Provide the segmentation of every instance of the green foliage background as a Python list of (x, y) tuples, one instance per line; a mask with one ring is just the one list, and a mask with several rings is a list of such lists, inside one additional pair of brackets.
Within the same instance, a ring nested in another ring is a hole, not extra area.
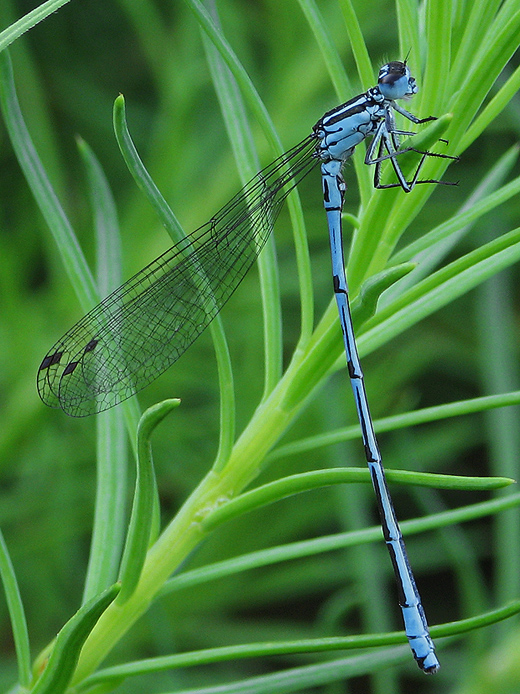
[[(119, 152), (112, 128), (112, 102), (123, 92), (131, 134), (153, 178), (188, 232), (206, 221), (241, 185), (211, 78), (199, 26), (186, 4), (173, 0), (76, 1), (66, 5), (11, 45), (13, 67), (22, 111), (48, 175), (72, 223), (89, 262), (94, 262), (94, 236), (84, 168), (74, 139), (79, 135), (89, 144), (102, 165), (116, 201), (123, 245), (123, 276), (127, 278), (171, 245), (155, 214), (133, 182)], [(61, 260), (14, 155), (5, 130), (0, 125), (0, 460), (2, 479), (0, 523), (16, 570), (35, 654), (46, 645), (80, 604), (87, 568), (96, 490), (96, 419), (74, 420), (44, 407), (36, 394), (35, 373), (47, 349), (83, 314)], [(268, 566), (176, 592), (154, 603), (109, 656), (108, 663), (251, 641), (292, 639), (401, 629), (386, 552), (382, 543)], [(515, 266), (417, 324), (364, 359), (369, 394), (375, 418), (430, 406), (518, 388), (518, 270)], [(312, 30), (297, 0), (223, 0), (217, 4), (224, 32), (264, 101), (286, 149), (296, 143), (337, 99)], [(475, 615), (519, 596), (519, 513), (514, 510), (470, 524), (408, 539), (407, 544), (431, 624)], [(172, 369), (138, 396), (143, 408), (170, 396), (183, 401), (155, 433), (153, 443), (163, 524), (169, 521), (208, 470), (218, 449), (219, 385), (209, 330)], [(518, 476), (518, 409), (513, 408), (434, 422), (380, 436), (386, 467), (455, 474)], [(190, 558), (185, 568), (193, 568), (262, 548), (377, 523), (368, 485), (350, 485), (313, 491), (256, 511), (218, 529)], [(405, 654), (401, 668), (322, 686), (326, 692), (481, 692), (490, 680), (496, 692), (518, 691), (520, 676), (505, 644), (519, 644), (518, 622), (511, 620), (441, 649), (443, 671), (427, 681)], [(262, 395), (264, 382), (261, 300), (256, 269), (249, 274), (222, 314), (234, 371), (238, 433), (246, 426)], [(407, 243), (454, 214), (498, 159), (519, 140), (520, 104), (517, 95), (443, 178), (460, 181), (458, 187), (440, 187), (407, 232)], [(196, 690), (315, 661), (320, 656), (287, 656), (282, 659), (254, 659), (159, 673), (122, 682), (117, 693)], [(356, 423), (344, 367), (322, 383), (282, 443)], [(328, 241), (317, 172), (301, 186), (311, 257), (318, 319), (331, 299)], [(287, 213), (283, 213), (275, 231), (283, 312), (284, 366), (298, 341), (300, 311), (294, 249)], [(353, 3), (375, 68), (388, 59), (401, 59), (395, 3), (383, 0)], [(260, 483), (313, 468), (364, 465), (361, 447), (357, 439), (276, 460), (261, 474)], [(485, 492), (438, 492), (395, 487), (397, 513), (403, 519), (486, 499)], [(514, 197), (479, 221), (447, 261), (520, 224), (518, 202)], [(321, 0), (318, 7), (356, 93), (362, 90), (337, 1)], [(6, 606), (1, 602), (0, 684), (5, 691), (17, 677)], [(31, 3), (0, 0), (2, 28), (32, 9)], [(347, 211), (355, 215), (360, 201), (353, 166), (346, 166)], [(251, 127), (264, 165), (274, 156), (253, 119)], [(408, 61), (419, 78), (421, 57), (412, 53)], [(131, 505), (132, 474), (120, 497)], [(518, 62), (515, 54), (502, 79), (509, 78)]]

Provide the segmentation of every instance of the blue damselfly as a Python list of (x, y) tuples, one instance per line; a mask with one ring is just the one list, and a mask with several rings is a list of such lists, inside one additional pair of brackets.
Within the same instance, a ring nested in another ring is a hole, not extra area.
[[(359, 143), (371, 136), (364, 163), (375, 166), (374, 183), (375, 188), (399, 187), (408, 194), (417, 184), (440, 182), (418, 177), (427, 157), (451, 157), (400, 145), (400, 137), (414, 133), (396, 129), (394, 111), (418, 125), (436, 119), (432, 116), (420, 119), (397, 104), (396, 99), (408, 99), (418, 92), (406, 62), (394, 61), (381, 67), (377, 86), (324, 114), (308, 137), (257, 174), (232, 200), (213, 216), (210, 221), (172, 247), (102, 301), (64, 335), (43, 360), (38, 371), (38, 387), (41, 398), (47, 405), (61, 407), (68, 415), (83, 416), (106, 410), (138, 392), (176, 361), (218, 313), (252, 265), (271, 233), (277, 215), (290, 190), (319, 163), (332, 253), (333, 284), (344, 340), (348, 369), (360, 421), (366, 457), (375, 490), (384, 536), (393, 562), (406, 634), (418, 665), (425, 673), (435, 673), (439, 665), (388, 489), (372, 423), (350, 313), (342, 243), (341, 217), (345, 188), (341, 169)], [(402, 172), (398, 157), (409, 150), (420, 154), (419, 164), (409, 181)], [(390, 161), (398, 180), (394, 183), (381, 184), (381, 164)]]

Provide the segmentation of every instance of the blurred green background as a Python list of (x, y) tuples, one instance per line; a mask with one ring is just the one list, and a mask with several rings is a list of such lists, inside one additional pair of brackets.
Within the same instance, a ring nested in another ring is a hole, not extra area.
[[(35, 144), (90, 262), (93, 258), (93, 232), (84, 174), (74, 138), (80, 134), (96, 152), (114, 192), (121, 226), (125, 279), (169, 247), (171, 242), (129, 176), (112, 133), (112, 105), (119, 92), (125, 95), (129, 125), (143, 160), (187, 231), (205, 222), (240, 186), (195, 20), (183, 2), (124, 0), (71, 2), (16, 42), (11, 51), (20, 102)], [(21, 172), (4, 128), (0, 123), (0, 453), (1, 474), (0, 521), (18, 575), (35, 654), (79, 606), (88, 557), (95, 488), (95, 419), (74, 420), (41, 404), (35, 387), (36, 369), (48, 349), (82, 314), (52, 239)], [(368, 630), (371, 617), (350, 609), (370, 585), (361, 556), (349, 551), (281, 565), (219, 581), (161, 600), (135, 626), (108, 662), (261, 639), (294, 638)], [(487, 338), (493, 333), (504, 347), (505, 382), (497, 390), (518, 389), (518, 268), (514, 268), (486, 287), (476, 290), (429, 318), (364, 361), (374, 417), (490, 393)], [(260, 93), (287, 149), (304, 137), (321, 115), (337, 103), (317, 44), (297, 2), (290, 0), (223, 0), (218, 4), (224, 31)], [(143, 408), (165, 397), (182, 397), (182, 403), (154, 436), (154, 449), (164, 521), (169, 520), (207, 470), (218, 445), (218, 380), (210, 335), (205, 333), (176, 365), (138, 397)], [(513, 576), (504, 585), (504, 567), (495, 558), (508, 519), (488, 519), (439, 535), (414, 536), (407, 544), (431, 623), (473, 615), (519, 594)], [(517, 409), (439, 422), (380, 437), (385, 466), (471, 475), (509, 474), (520, 449)], [(191, 559), (190, 567), (256, 549), (376, 522), (370, 489), (324, 489), (252, 514), (219, 530)], [(250, 273), (222, 313), (235, 371), (239, 432), (253, 412), (263, 390), (262, 323), (256, 269)], [(499, 156), (519, 139), (520, 101), (517, 97), (446, 175), (461, 181), (458, 187), (438, 190), (409, 233), (419, 236), (458, 208)], [(461, 642), (443, 654), (443, 669), (436, 679), (425, 680), (411, 660), (401, 680), (387, 678), (384, 691), (454, 692), (471, 670), (465, 659), (478, 658), (513, 626), (512, 622)], [(241, 662), (164, 674), (123, 684), (117, 692), (150, 692), (215, 684), (302, 662), (289, 660)], [(286, 441), (355, 422), (347, 376), (344, 370), (330, 379), (288, 434)], [(328, 241), (317, 172), (301, 186), (313, 266), (318, 318), (331, 297)], [(354, 2), (375, 69), (387, 59), (400, 59), (393, 1)], [(275, 232), (283, 297), (285, 349), (289, 359), (299, 333), (299, 303), (291, 231), (283, 212)], [(361, 446), (355, 442), (280, 461), (261, 478), (337, 464), (364, 465)], [(422, 494), (397, 489), (393, 492), (400, 519), (483, 499), (483, 494)], [(484, 219), (463, 243), (463, 251), (520, 223), (519, 203), (514, 199)], [(352, 81), (360, 90), (342, 18), (335, 0), (323, 0), (318, 4)], [(5, 603), (0, 600), (0, 687), (15, 680), (14, 653)], [(2, 29), (34, 7), (34, 2), (0, 0)], [(329, 692), (370, 692), (377, 683), (363, 679), (329, 688)], [(382, 628), (401, 628), (392, 593), (381, 617)], [(347, 168), (347, 210), (355, 213), (358, 198), (352, 166)], [(391, 571), (384, 545), (369, 549), (383, 577)], [(263, 165), (273, 156), (252, 123)], [(508, 516), (515, 528), (517, 512)], [(489, 327), (490, 314), (498, 327)]]

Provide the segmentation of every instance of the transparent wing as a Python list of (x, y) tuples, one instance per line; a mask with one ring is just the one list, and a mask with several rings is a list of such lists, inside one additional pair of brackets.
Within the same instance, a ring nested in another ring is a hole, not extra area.
[(38, 372), (38, 392), (48, 406), (60, 407), (70, 416), (83, 416), (109, 409), (142, 389), (173, 364), (203, 331), (229, 298), (254, 262), (269, 236), (279, 211), (290, 190), (316, 165), (315, 138), (311, 135), (260, 172), (207, 223), (172, 247), (108, 296), (71, 328), (43, 359)]

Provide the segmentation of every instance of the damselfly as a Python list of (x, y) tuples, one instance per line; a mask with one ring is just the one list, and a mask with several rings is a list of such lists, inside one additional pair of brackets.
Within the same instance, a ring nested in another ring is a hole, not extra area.
[[(341, 215), (345, 188), (341, 169), (357, 145), (369, 136), (373, 137), (365, 155), (365, 164), (375, 166), (374, 183), (375, 188), (399, 187), (409, 193), (418, 183), (439, 183), (431, 179), (418, 179), (421, 169), (427, 157), (456, 158), (408, 147), (400, 148), (400, 137), (414, 133), (396, 129), (394, 110), (415, 124), (436, 120), (432, 116), (420, 119), (396, 103), (396, 99), (408, 99), (418, 92), (406, 62), (393, 61), (380, 68), (377, 86), (326, 113), (317, 123), (309, 136), (260, 172), (206, 224), (176, 244), (107, 297), (66, 333), (44, 358), (38, 371), (38, 388), (41, 398), (47, 405), (60, 407), (71, 416), (83, 416), (106, 410), (138, 392), (174, 363), (208, 325), (232, 294), (257, 257), (270, 234), (279, 211), (289, 191), (320, 163), (332, 255), (333, 283), (344, 340), (349, 374), (356, 402), (366, 456), (375, 491), (385, 539), (392, 558), (407, 637), (418, 666), (426, 673), (435, 673), (439, 666), (388, 489), (374, 432), (355, 341), (349, 305), (342, 244)], [(409, 182), (403, 173), (397, 157), (412, 149), (420, 155), (419, 163)], [(395, 183), (381, 184), (381, 163), (386, 160), (391, 162), (397, 178)]]

